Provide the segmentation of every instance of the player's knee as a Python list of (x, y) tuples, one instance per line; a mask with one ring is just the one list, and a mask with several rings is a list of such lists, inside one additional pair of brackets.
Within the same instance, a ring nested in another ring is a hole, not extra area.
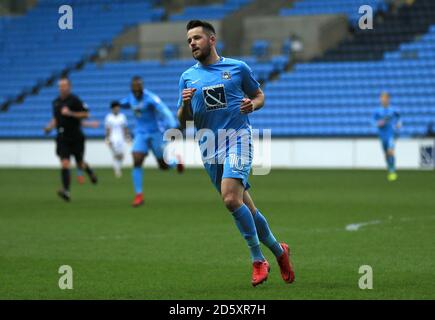
[(233, 193), (228, 193), (223, 196), (223, 199), (224, 203), (228, 210), (232, 212), (238, 209), (243, 204), (242, 199), (235, 194)]
[(133, 163), (134, 167), (141, 167), (145, 158), (145, 156), (141, 154), (139, 154), (133, 153)]
[(64, 160), (61, 160), (61, 165), (62, 169), (69, 169), (70, 167), (70, 161), (66, 159), (62, 159)]
[(133, 162), (134, 167), (141, 167), (143, 163), (143, 159), (137, 159), (135, 158)]
[(389, 149), (387, 152), (387, 155), (390, 156), (394, 156), (394, 150), (393, 149)]

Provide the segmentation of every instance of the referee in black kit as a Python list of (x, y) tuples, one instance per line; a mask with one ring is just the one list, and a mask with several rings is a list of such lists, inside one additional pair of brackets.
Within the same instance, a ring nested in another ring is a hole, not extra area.
[(97, 184), (97, 178), (95, 174), (86, 162), (84, 162), (85, 137), (81, 129), (81, 120), (89, 117), (89, 112), (85, 104), (75, 95), (71, 93), (71, 82), (67, 77), (63, 77), (58, 81), (59, 91), (59, 96), (53, 102), (53, 117), (49, 124), (43, 129), (47, 135), (55, 126), (57, 130), (56, 145), (56, 153), (60, 159), (61, 163), (61, 174), (63, 189), (58, 190), (58, 195), (66, 201), (70, 201), (70, 160), (71, 154), (75, 158), (77, 166), (86, 172), (93, 184)]

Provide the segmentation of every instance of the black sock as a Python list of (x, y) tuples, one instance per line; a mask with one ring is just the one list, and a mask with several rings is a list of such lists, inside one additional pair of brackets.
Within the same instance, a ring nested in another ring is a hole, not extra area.
[(61, 171), (61, 175), (62, 179), (63, 188), (65, 191), (69, 191), (70, 185), (70, 170), (68, 169), (64, 169), (64, 167)]
[(88, 176), (92, 178), (94, 176), (94, 172), (93, 171), (88, 164), (85, 164), (84, 167), (84, 169), (88, 175)]

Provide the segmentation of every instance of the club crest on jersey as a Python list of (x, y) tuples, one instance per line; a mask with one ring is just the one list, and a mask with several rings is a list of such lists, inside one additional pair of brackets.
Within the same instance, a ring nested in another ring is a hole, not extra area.
[(225, 88), (223, 84), (219, 84), (217, 85), (203, 87), (202, 90), (205, 106), (206, 104), (206, 111), (212, 111), (225, 108), (227, 107), (227, 104), (225, 92)]
[(222, 79), (226, 80), (230, 80), (231, 78), (231, 73), (229, 71), (226, 71), (222, 72)]

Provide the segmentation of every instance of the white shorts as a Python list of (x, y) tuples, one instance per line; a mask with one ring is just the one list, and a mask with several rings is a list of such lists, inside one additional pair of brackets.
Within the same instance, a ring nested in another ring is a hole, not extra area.
[(110, 140), (111, 144), (111, 149), (114, 155), (122, 155), (124, 154), (125, 142), (123, 139), (117, 139), (115, 140)]

